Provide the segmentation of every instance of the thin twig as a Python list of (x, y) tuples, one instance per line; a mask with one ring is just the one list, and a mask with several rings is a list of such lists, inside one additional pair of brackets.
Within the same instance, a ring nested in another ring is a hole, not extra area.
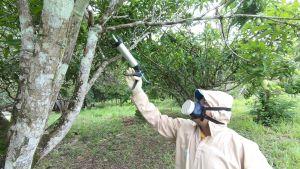
[(129, 15), (125, 15), (121, 16), (112, 16), (111, 19), (120, 19), (129, 18)]
[(222, 38), (227, 48), (236, 56), (240, 58), (245, 61), (249, 62), (249, 60), (244, 58), (240, 56), (229, 46), (228, 41), (227, 41), (225, 36), (223, 24), (222, 19), (218, 20), (220, 21), (220, 27)]
[(230, 10), (229, 16), (230, 15), (232, 15), (239, 10), (239, 9), (242, 5), (244, 1), (245, 0), (241, 0), (235, 7), (234, 9)]
[(295, 18), (297, 17), (291, 18), (285, 17), (267, 16), (258, 15), (246, 14), (232, 14), (234, 15), (225, 16), (221, 16), (203, 17), (203, 16), (192, 18), (178, 19), (180, 20), (172, 21), (156, 22), (138, 21), (130, 23), (122, 24), (105, 28), (107, 32), (108, 31), (113, 31), (124, 28), (129, 28), (139, 26), (158, 26), (171, 25), (182, 24), (187, 22), (205, 20), (224, 19), (225, 19), (241, 17), (256, 18), (268, 19), (283, 20), (300, 20), (300, 18)]
[(271, 21), (280, 23), (291, 26), (295, 27), (300, 28), (300, 25), (295, 24), (287, 22), (288, 21), (280, 20), (270, 18), (267, 20), (271, 20)]
[(116, 10), (116, 6), (119, 4), (124, 2), (124, 0), (111, 0), (108, 8), (104, 14), (102, 16), (101, 18), (100, 16), (99, 25), (104, 26), (110, 19), (112, 17)]
[(94, 25), (94, 19), (93, 10), (92, 9), (89, 9), (87, 10), (88, 14), (88, 27), (93, 27)]

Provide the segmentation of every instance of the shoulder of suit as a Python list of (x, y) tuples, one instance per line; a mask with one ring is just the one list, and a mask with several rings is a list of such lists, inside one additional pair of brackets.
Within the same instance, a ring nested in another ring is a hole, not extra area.
[(229, 128), (228, 127), (228, 132), (234, 142), (249, 146), (254, 147), (258, 147), (257, 143), (256, 143), (253, 141), (239, 134), (235, 131)]
[(178, 120), (180, 124), (180, 128), (184, 129), (188, 129), (186, 130), (191, 129), (195, 129), (193, 128), (197, 127), (197, 124), (193, 121), (189, 119), (177, 118), (177, 120)]

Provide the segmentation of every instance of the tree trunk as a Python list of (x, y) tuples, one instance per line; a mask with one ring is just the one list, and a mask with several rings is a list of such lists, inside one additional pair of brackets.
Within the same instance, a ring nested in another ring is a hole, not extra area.
[[(51, 102), (51, 106), (57, 99), (57, 97), (62, 85), (67, 71), (69, 66), (70, 61), (72, 57), (74, 49), (75, 48), (77, 39), (84, 13), (85, 10), (88, 5), (90, 0), (77, 0), (74, 5), (74, 7), (67, 30), (67, 43), (66, 41), (67, 46), (66, 50), (64, 52), (64, 56), (62, 59), (62, 63), (61, 61), (58, 70), (55, 75)], [(52, 107), (49, 111), (50, 112), (52, 111)]]
[[(44, 3), (42, 15), (42, 28), (40, 31), (43, 36), (33, 36), (33, 29), (29, 12), (28, 4), (26, 0), (20, 0), (20, 18), (22, 45), (20, 64), (23, 76), (20, 77), (20, 92), (18, 96), (19, 100), (17, 106), (16, 120), (11, 128), (12, 134), (11, 136), (5, 163), (5, 169), (17, 168), (20, 169), (27, 169), (31, 168), (34, 154), (40, 139), (44, 131), (44, 129), (48, 116), (49, 109), (51, 109), (53, 105), (50, 106), (54, 79), (65, 50), (66, 38), (66, 32), (69, 20), (74, 4), (73, 0), (44, 0)], [(34, 44), (33, 38), (37, 38), (37, 42)], [(25, 27), (21, 27), (24, 23), (29, 24)]]
[(39, 145), (39, 150), (36, 155), (36, 158), (39, 159), (43, 158), (46, 155), (62, 140), (69, 131), (74, 121), (78, 115), (81, 109), (85, 96), (90, 88), (88, 83), (90, 71), (95, 52), (96, 46), (98, 39), (98, 35), (102, 28), (98, 26), (100, 25), (96, 25), (90, 29), (88, 34), (88, 38), (86, 48), (87, 51), (85, 56), (83, 57), (81, 61), (80, 74), (77, 87), (75, 91), (75, 98), (70, 104), (69, 110), (61, 116), (59, 120), (48, 128)]

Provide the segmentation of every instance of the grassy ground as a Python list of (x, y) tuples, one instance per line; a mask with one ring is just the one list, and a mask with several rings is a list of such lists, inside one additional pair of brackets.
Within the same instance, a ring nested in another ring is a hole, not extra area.
[[(131, 104), (128, 104), (123, 106), (105, 105), (105, 107), (82, 111), (79, 117), (73, 126), (70, 132), (61, 144), (44, 160), (35, 168), (38, 168), (102, 168), (106, 169), (111, 168), (120, 169), (131, 168), (147, 168), (151, 169), (156, 168), (174, 168), (174, 155), (175, 144), (167, 141), (160, 136), (142, 119), (136, 118), (134, 117), (135, 109)], [(174, 110), (172, 109), (164, 108), (163, 112)], [(171, 103), (164, 102), (170, 107)], [(56, 117), (52, 117), (51, 121), (53, 121)]]
[[(175, 143), (166, 140), (160, 136), (144, 121), (134, 116), (135, 108), (130, 104), (118, 106), (108, 103), (96, 108), (82, 111), (66, 138), (44, 159), (35, 167), (36, 169), (65, 168), (78, 168), (92, 169), (96, 168), (111, 169), (158, 168), (174, 168)], [(269, 162), (276, 168), (284, 169), (285, 168), (293, 169), (300, 165), (300, 99), (298, 96), (298, 104), (296, 110), (297, 116), (294, 123), (286, 124), (279, 124), (271, 128), (267, 128), (253, 122), (251, 117), (248, 113), (249, 107), (246, 101), (242, 99), (236, 100), (234, 104), (233, 117), (229, 127), (232, 128), (242, 135), (258, 143), (261, 149), (266, 156)], [(175, 106), (171, 101), (166, 101), (160, 102), (154, 102), (160, 109), (162, 113), (175, 117), (179, 116), (180, 108)], [(53, 122), (59, 116), (55, 114), (50, 117), (49, 123)]]

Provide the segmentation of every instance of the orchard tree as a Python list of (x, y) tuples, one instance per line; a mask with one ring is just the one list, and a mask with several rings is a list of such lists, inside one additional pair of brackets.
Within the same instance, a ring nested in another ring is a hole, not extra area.
[[(244, 82), (245, 96), (248, 97), (254, 94), (257, 98), (257, 104), (255, 104), (253, 113), (257, 115), (256, 119), (266, 125), (272, 125), (272, 123), (277, 123), (281, 120), (287, 121), (292, 120), (291, 113), (288, 113), (289, 108), (292, 107), (290, 103), (286, 103), (281, 99), (276, 99), (280, 94), (285, 93), (295, 94), (299, 93), (299, 64), (297, 47), (299, 44), (300, 37), (299, 30), (300, 26), (299, 21), (287, 22), (285, 21), (277, 23), (272, 20), (266, 20), (256, 19), (249, 22), (245, 23), (237, 40), (235, 48), (238, 49), (239, 54), (250, 61), (246, 64), (235, 74), (239, 80)], [(276, 3), (268, 4), (264, 11), (267, 15), (286, 16), (295, 18), (300, 15), (300, 6), (298, 2), (292, 3)]]

